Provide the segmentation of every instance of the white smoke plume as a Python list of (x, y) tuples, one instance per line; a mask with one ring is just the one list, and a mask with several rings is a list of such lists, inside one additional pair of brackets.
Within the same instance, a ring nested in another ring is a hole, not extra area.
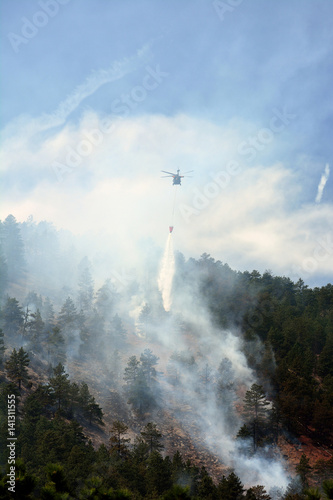
[(162, 295), (163, 304), (165, 311), (170, 311), (172, 303), (172, 287), (173, 279), (175, 271), (175, 261), (174, 254), (172, 237), (172, 233), (169, 233), (164, 254), (163, 257), (160, 272), (158, 279), (158, 287)]
[(329, 164), (326, 164), (325, 169), (322, 175), (318, 186), (317, 195), (315, 201), (316, 203), (320, 203), (321, 201), (324, 189), (329, 177), (330, 171), (330, 169)]

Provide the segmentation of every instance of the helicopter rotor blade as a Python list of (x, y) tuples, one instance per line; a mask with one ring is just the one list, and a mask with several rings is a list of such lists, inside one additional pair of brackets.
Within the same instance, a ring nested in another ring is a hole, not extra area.
[(169, 174), (173, 176), (178, 175), (167, 171), (161, 171), (161, 172)]
[(193, 170), (185, 172), (184, 171), (184, 175), (188, 173), (191, 173), (195, 171)]

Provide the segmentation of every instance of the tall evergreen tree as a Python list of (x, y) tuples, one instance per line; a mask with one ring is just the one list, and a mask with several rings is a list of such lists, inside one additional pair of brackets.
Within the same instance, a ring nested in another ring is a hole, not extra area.
[(90, 424), (92, 424), (92, 421), (96, 421), (98, 423), (103, 425), (103, 412), (97, 403), (93, 395), (92, 396), (86, 383), (82, 383), (80, 388), (79, 399), (79, 403), (84, 415), (89, 421)]
[(217, 488), (218, 494), (220, 499), (227, 500), (239, 500), (243, 499), (244, 488), (242, 483), (238, 476), (233, 472), (231, 472), (228, 477), (223, 476), (223, 477)]
[(157, 373), (155, 367), (157, 365), (159, 358), (153, 354), (151, 350), (149, 349), (145, 349), (143, 353), (141, 354), (140, 359), (141, 365), (141, 369), (146, 379), (147, 383), (147, 384), (150, 388), (155, 380), (155, 378)]
[(28, 373), (27, 368), (30, 362), (28, 354), (24, 350), (22, 346), (18, 351), (14, 348), (8, 360), (6, 361), (5, 366), (8, 376), (13, 382), (18, 384), (18, 388), (21, 389), (21, 382), (28, 382)]
[(304, 453), (303, 453), (297, 466), (296, 467), (296, 471), (300, 479), (303, 489), (307, 488), (309, 485), (308, 481), (310, 472), (312, 468), (310, 465), (309, 460)]
[(73, 300), (68, 296), (63, 305), (60, 311), (58, 318), (58, 322), (62, 330), (63, 329), (71, 327), (75, 328), (77, 325), (78, 317), (78, 313), (75, 305)]
[(40, 350), (41, 346), (41, 343), (45, 325), (42, 319), (39, 309), (34, 313), (31, 313), (28, 322), (28, 334), (31, 341), (35, 349)]
[(114, 450), (116, 452), (119, 458), (128, 456), (128, 447), (127, 443), (130, 443), (130, 438), (123, 437), (127, 434), (128, 426), (122, 422), (118, 420), (113, 422), (110, 431), (110, 448), (111, 454)]
[(244, 414), (248, 422), (252, 429), (253, 441), (253, 451), (255, 452), (257, 448), (261, 430), (265, 423), (267, 415), (267, 407), (271, 404), (267, 401), (263, 387), (257, 384), (252, 384), (251, 389), (247, 391), (244, 400)]
[(142, 437), (146, 443), (149, 447), (150, 454), (154, 451), (159, 451), (164, 448), (164, 444), (163, 446), (160, 441), (161, 441), (162, 435), (157, 428), (156, 424), (149, 422), (140, 433)]
[(49, 380), (49, 386), (51, 389), (51, 393), (56, 403), (58, 411), (60, 411), (68, 405), (70, 394), (70, 386), (69, 375), (65, 371), (64, 367), (60, 362), (53, 370), (54, 374)]
[(22, 326), (24, 321), (24, 316), (22, 308), (16, 298), (12, 298), (8, 297), (3, 310), (3, 314), (4, 324), (3, 328), (6, 335), (11, 336), (17, 334)]

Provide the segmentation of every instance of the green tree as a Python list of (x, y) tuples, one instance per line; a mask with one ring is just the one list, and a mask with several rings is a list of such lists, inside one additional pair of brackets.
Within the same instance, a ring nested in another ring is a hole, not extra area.
[(327, 499), (332, 500), (333, 498), (333, 479), (327, 479), (329, 480), (325, 480), (322, 485), (323, 490), (327, 498)]
[(308, 500), (322, 500), (322, 497), (320, 492), (318, 488), (309, 488), (305, 490), (305, 499)]
[(60, 311), (58, 318), (58, 322), (61, 329), (69, 328), (71, 327), (75, 328), (77, 326), (78, 316), (77, 310), (74, 303), (72, 299), (68, 296), (63, 305)]
[(117, 420), (113, 422), (110, 431), (110, 450), (111, 452), (115, 450), (117, 454), (120, 458), (128, 455), (128, 448), (127, 443), (129, 443), (131, 439), (123, 437), (127, 434), (128, 426), (122, 422)]
[(3, 327), (5, 334), (10, 337), (18, 333), (20, 329), (23, 324), (24, 319), (22, 318), (24, 317), (22, 308), (17, 300), (13, 298), (8, 297), (5, 304), (3, 311), (4, 326)]
[(200, 481), (198, 487), (198, 496), (200, 499), (211, 500), (217, 500), (218, 498), (217, 488), (214, 484), (212, 479), (209, 475), (204, 467), (202, 467), (200, 473)]
[(171, 477), (172, 473), (171, 463), (168, 456), (164, 459), (158, 451), (154, 450), (150, 455), (147, 462), (147, 489), (153, 494), (157, 493), (159, 495), (166, 491), (170, 489), (172, 485)]
[(252, 384), (251, 389), (247, 391), (244, 400), (244, 414), (248, 422), (252, 429), (253, 443), (253, 451), (255, 452), (257, 448), (260, 435), (262, 434), (261, 431), (263, 426), (264, 426), (267, 415), (267, 407), (271, 404), (267, 401), (263, 387), (257, 384)]
[(246, 500), (271, 500), (271, 496), (266, 492), (265, 487), (261, 485), (257, 485), (252, 487), (247, 490), (245, 497)]
[(92, 424), (92, 421), (96, 421), (98, 423), (103, 425), (103, 412), (97, 403), (93, 395), (92, 396), (86, 383), (82, 383), (80, 387), (79, 400), (80, 407), (82, 408), (83, 414), (89, 421), (89, 424)]
[(312, 468), (310, 465), (309, 460), (304, 453), (303, 453), (300, 459), (299, 463), (296, 467), (296, 471), (300, 479), (303, 488), (307, 488), (309, 486), (308, 481), (309, 475)]
[(243, 498), (244, 488), (242, 483), (238, 476), (233, 472), (231, 472), (228, 477), (223, 476), (221, 481), (217, 487), (217, 491), (220, 498), (224, 500), (240, 500)]
[(60, 362), (53, 370), (53, 376), (49, 380), (49, 387), (51, 388), (51, 392), (52, 396), (56, 403), (58, 411), (60, 411), (68, 405), (70, 394), (70, 381), (68, 380), (69, 376), (65, 371), (64, 367)]
[(7, 372), (8, 378), (18, 385), (18, 388), (21, 389), (21, 382), (27, 382), (29, 378), (27, 368), (30, 362), (28, 354), (24, 350), (22, 346), (18, 351), (14, 348), (8, 360), (6, 361), (5, 366)]
[(143, 353), (142, 353), (140, 357), (141, 367), (142, 372), (146, 378), (147, 384), (150, 388), (156, 380), (156, 375), (157, 373), (155, 367), (158, 363), (159, 358), (153, 354), (151, 350), (149, 349), (145, 349)]
[(33, 346), (34, 346), (34, 349), (39, 350), (41, 349), (41, 343), (45, 325), (42, 319), (39, 309), (34, 313), (30, 313), (30, 318), (28, 322), (28, 334)]
[(322, 376), (333, 375), (333, 365), (332, 361), (333, 357), (333, 328), (332, 331), (328, 332), (324, 348), (323, 349), (319, 356), (318, 363), (318, 369), (317, 367), (318, 373)]
[(140, 361), (135, 356), (131, 356), (125, 369), (124, 378), (125, 382), (124, 389), (125, 393), (128, 398), (128, 403), (132, 405), (139, 415), (149, 411), (156, 405), (154, 394), (148, 385), (146, 376), (142, 369)]
[(154, 451), (158, 451), (164, 448), (160, 441), (162, 437), (162, 435), (158, 430), (156, 424), (149, 422), (140, 433), (142, 437), (145, 442), (149, 447), (150, 454)]

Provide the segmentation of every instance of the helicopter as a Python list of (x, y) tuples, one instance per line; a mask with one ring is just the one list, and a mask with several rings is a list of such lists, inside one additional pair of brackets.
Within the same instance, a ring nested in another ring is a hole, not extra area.
[[(180, 169), (177, 169), (177, 174), (165, 171), (160, 171), (170, 175), (162, 176), (163, 177), (172, 177), (173, 179), (173, 185), (181, 185), (181, 178), (183, 178), (186, 176), (184, 175), (180, 175)], [(187, 174), (193, 172), (193, 170), (191, 171), (185, 172), (185, 174)]]

